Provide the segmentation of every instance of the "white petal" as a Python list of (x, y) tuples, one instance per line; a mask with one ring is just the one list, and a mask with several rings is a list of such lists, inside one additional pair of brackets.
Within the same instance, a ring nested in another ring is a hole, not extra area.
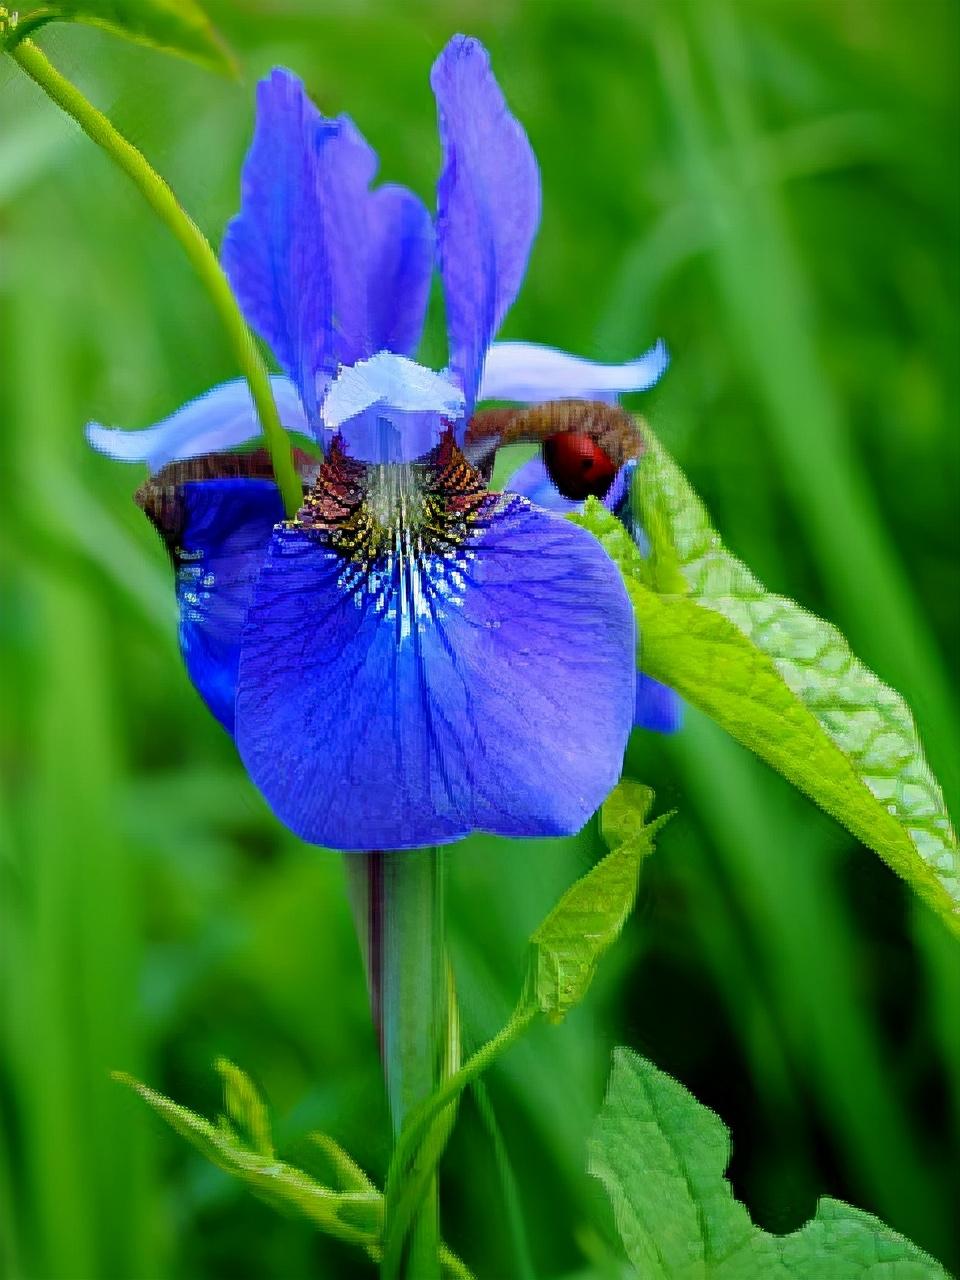
[(381, 406), (388, 414), (390, 410), (405, 412), (430, 412), (453, 418), (461, 417), (464, 407), (463, 391), (445, 375), (426, 368), (403, 356), (383, 351), (368, 359), (342, 369), (329, 388), (322, 407), (322, 420), (328, 429), (335, 430), (345, 422), (373, 406)]
[(667, 367), (669, 359), (664, 342), (659, 341), (638, 359), (617, 365), (601, 364), (541, 344), (518, 342), (494, 343), (487, 353), (478, 398), (535, 403), (559, 399), (609, 399), (624, 392), (644, 390), (655, 384)]
[[(86, 427), (87, 440), (97, 450), (121, 461), (147, 463), (152, 472), (172, 461), (228, 450), (261, 436), (261, 429), (246, 380), (236, 379), (218, 386), (189, 402), (165, 419), (145, 429), (131, 431), (90, 423)], [(270, 380), (282, 425), (288, 430), (308, 435), (310, 431), (294, 385), (290, 379), (276, 374)]]

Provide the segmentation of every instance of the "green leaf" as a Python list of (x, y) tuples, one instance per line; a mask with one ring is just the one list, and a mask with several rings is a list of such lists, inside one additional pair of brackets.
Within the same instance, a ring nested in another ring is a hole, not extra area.
[(224, 1089), (224, 1101), (229, 1121), (238, 1128), (243, 1139), (248, 1146), (268, 1159), (273, 1159), (274, 1155), (269, 1119), (265, 1103), (250, 1078), (239, 1068), (227, 1059), (219, 1058), (214, 1066), (222, 1078)]
[[(236, 65), (233, 56), (196, 0), (52, 0), (48, 3), (32, 4), (28, 1), (19, 7), (16, 24), (8, 23), (7, 45), (16, 43), (51, 21), (74, 21), (96, 26), (140, 43), (185, 56), (212, 69), (236, 74)], [(4, 33), (0, 24), (0, 43)]]
[(677, 1081), (627, 1049), (616, 1049), (607, 1095), (589, 1143), (589, 1168), (607, 1190), (627, 1257), (642, 1280), (828, 1280), (949, 1280), (946, 1272), (929, 1256), (875, 1218), (833, 1199), (821, 1199), (815, 1217), (798, 1231), (779, 1237), (753, 1226), (746, 1207), (736, 1200), (724, 1175), (731, 1153), (729, 1132), (718, 1117), (689, 1094)]
[[(322, 1231), (375, 1252), (382, 1232), (383, 1214), (382, 1196), (375, 1190), (334, 1191), (321, 1185), (301, 1170), (251, 1147), (225, 1122), (217, 1126), (125, 1074), (117, 1073), (114, 1078), (130, 1087), (182, 1136), (214, 1164), (242, 1181), (259, 1196), (277, 1207), (284, 1207), (303, 1215)], [(245, 1089), (233, 1091), (233, 1101), (240, 1115), (248, 1114), (249, 1101), (242, 1101)], [(231, 1077), (228, 1073), (224, 1077), (230, 1107)], [(234, 1073), (252, 1087), (244, 1075), (232, 1067)]]
[(564, 894), (533, 935), (532, 983), (538, 1006), (552, 1022), (559, 1022), (586, 994), (601, 956), (617, 938), (635, 902), (641, 861), (652, 851), (654, 835), (671, 815), (664, 815), (648, 826), (644, 823), (653, 801), (653, 791), (637, 783), (622, 781), (601, 810), (601, 832), (612, 851)]
[(584, 515), (571, 517), (595, 533), (621, 568), (638, 620), (642, 670), (671, 686), (782, 774), (876, 852), (960, 933), (960, 853), (939, 787), (924, 758), (914, 721), (904, 701), (855, 658), (840, 632), (790, 600), (767, 592), (750, 571), (724, 548), (697, 496), (647, 427), (643, 428), (647, 449), (636, 470), (633, 492), (636, 519), (650, 532), (650, 558), (644, 561), (623, 525), (592, 499)]
[(310, 1141), (317, 1146), (326, 1158), (335, 1176), (340, 1188), (345, 1191), (376, 1192), (375, 1186), (362, 1169), (336, 1141), (327, 1135), (317, 1132), (309, 1134)]
[[(334, 1139), (316, 1132), (309, 1136), (326, 1157), (341, 1189), (331, 1189), (299, 1169), (274, 1157), (266, 1106), (249, 1077), (225, 1058), (215, 1064), (223, 1082), (227, 1115), (216, 1125), (122, 1072), (114, 1073), (114, 1079), (135, 1091), (167, 1123), (215, 1165), (242, 1181), (258, 1196), (276, 1208), (301, 1214), (320, 1230), (363, 1248), (376, 1263), (381, 1259), (384, 1222), (384, 1197), (363, 1171)], [(474, 1280), (468, 1268), (447, 1246), (441, 1243), (439, 1253), (442, 1271), (451, 1280)]]

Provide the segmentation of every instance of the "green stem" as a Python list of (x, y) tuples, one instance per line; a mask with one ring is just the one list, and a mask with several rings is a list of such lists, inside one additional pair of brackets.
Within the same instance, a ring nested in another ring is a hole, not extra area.
[[(394, 1136), (400, 1136), (412, 1114), (432, 1096), (444, 1072), (448, 986), (443, 947), (442, 857), (433, 849), (349, 855), (347, 861), (367, 970), (374, 1021), (378, 1032)], [(425, 1128), (421, 1150), (411, 1160), (410, 1176), (417, 1179), (418, 1193), (414, 1210), (405, 1220), (402, 1235), (386, 1230), (395, 1243), (389, 1257), (384, 1253), (382, 1275), (417, 1280), (436, 1280), (439, 1275), (439, 1223), (436, 1166), (447, 1133)]]
[(154, 211), (180, 243), (216, 309), (239, 366), (249, 386), (270, 454), (275, 476), (288, 516), (294, 516), (302, 504), (302, 487), (294, 465), (290, 441), (281, 424), (271, 390), (268, 373), (215, 254), (201, 230), (180, 205), (167, 183), (152, 168), (145, 158), (75, 86), (62, 76), (33, 42), (23, 38), (9, 52), (11, 57), (68, 116), (130, 176)]
[(506, 1228), (511, 1240), (516, 1266), (515, 1274), (516, 1280), (536, 1280), (536, 1273), (522, 1213), (519, 1190), (504, 1138), (485, 1084), (480, 1076), (471, 1081), (471, 1090), (481, 1119), (489, 1135), (500, 1178)]
[(384, 1277), (392, 1277), (397, 1273), (391, 1269), (400, 1242), (405, 1238), (409, 1223), (416, 1219), (422, 1199), (427, 1197), (440, 1152), (427, 1139), (442, 1113), (455, 1102), (466, 1086), (479, 1076), (493, 1061), (524, 1032), (540, 1010), (526, 991), (506, 1025), (456, 1071), (448, 1076), (434, 1093), (413, 1111), (398, 1138), (391, 1161), (385, 1188)]

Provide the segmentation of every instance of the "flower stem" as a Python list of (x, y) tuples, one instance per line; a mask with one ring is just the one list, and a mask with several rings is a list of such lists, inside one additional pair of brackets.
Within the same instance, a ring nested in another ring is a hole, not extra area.
[(388, 1268), (395, 1252), (395, 1241), (405, 1239), (409, 1223), (416, 1220), (423, 1195), (428, 1192), (440, 1151), (429, 1139), (442, 1114), (453, 1106), (465, 1087), (479, 1076), (490, 1064), (525, 1031), (538, 1013), (537, 1005), (526, 990), (506, 1025), (457, 1069), (448, 1073), (430, 1099), (415, 1108), (396, 1142), (385, 1186), (386, 1220), (384, 1247), (384, 1272), (389, 1278), (396, 1274)]
[[(447, 980), (443, 942), (443, 855), (432, 849), (411, 851), (348, 855), (347, 862), (366, 962), (373, 1017), (378, 1032), (394, 1137), (398, 1137), (409, 1117), (434, 1091), (442, 1078), (446, 1044)], [(442, 1147), (445, 1132), (425, 1132), (423, 1158), (430, 1170), (427, 1185), (409, 1225), (398, 1270), (391, 1259), (389, 1274), (416, 1280), (435, 1280), (439, 1275), (439, 1231), (436, 1162), (440, 1153), (426, 1150), (434, 1140)]]
[(33, 42), (25, 38), (9, 50), (11, 57), (68, 116), (130, 176), (154, 211), (180, 243), (216, 309), (239, 366), (249, 386), (269, 450), (276, 479), (288, 516), (294, 516), (302, 504), (302, 487), (295, 468), (289, 438), (282, 427), (272, 394), (267, 370), (234, 297), (228, 281), (206, 237), (180, 205), (169, 185), (155, 172), (145, 158), (79, 90), (59, 72)]

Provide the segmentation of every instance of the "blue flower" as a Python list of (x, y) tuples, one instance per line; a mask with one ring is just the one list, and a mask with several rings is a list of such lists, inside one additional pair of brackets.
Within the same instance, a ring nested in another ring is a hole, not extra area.
[[(511, 836), (566, 834), (579, 829), (616, 783), (634, 714), (636, 637), (632, 612), (617, 570), (592, 536), (518, 494), (492, 494), (461, 448), (477, 399), (605, 398), (655, 382), (667, 361), (661, 345), (626, 366), (601, 366), (534, 344), (492, 342), (520, 286), (540, 215), (539, 173), (525, 132), (509, 111), (479, 42), (455, 36), (432, 68), (442, 149), (435, 224), (418, 198), (400, 186), (372, 186), (377, 158), (348, 117), (324, 118), (292, 73), (277, 69), (259, 85), (255, 134), (243, 168), (241, 210), (227, 228), (221, 258), (244, 313), (285, 371), (272, 382), (283, 425), (322, 446), (322, 462), (297, 454), (306, 499), (295, 521), (286, 521), (265, 453), (228, 453), (260, 435), (246, 386), (227, 382), (140, 433), (88, 426), (91, 444), (118, 459), (147, 462), (153, 475), (137, 496), (166, 540), (176, 567), (181, 646), (189, 675), (217, 718), (233, 734), (244, 765), (280, 819), (305, 840), (343, 849), (408, 848), (455, 840), (475, 829)], [(448, 315), (449, 367), (438, 374), (415, 363), (434, 263), (438, 262)]]

